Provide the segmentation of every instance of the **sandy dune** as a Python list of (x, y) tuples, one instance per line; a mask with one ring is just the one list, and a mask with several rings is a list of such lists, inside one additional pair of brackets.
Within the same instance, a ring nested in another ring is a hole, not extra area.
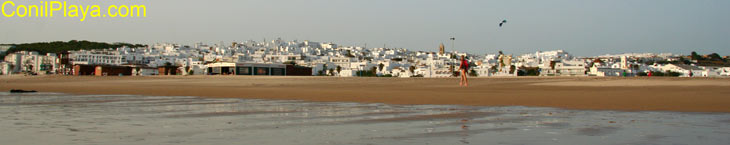
[(484, 78), (471, 78), (469, 87), (458, 87), (458, 78), (347, 78), (325, 77), (261, 77), (239, 76), (156, 76), (148, 77), (38, 76), (30, 77), (13, 76), (9, 77), (0, 77), (0, 90), (21, 89), (36, 90), (44, 92), (59, 92), (77, 94), (122, 94), (145, 95), (223, 97), (269, 99), (289, 99), (294, 100), (405, 104), (448, 104), (486, 106), (535, 106), (574, 109), (622, 110), (631, 111), (650, 110), (657, 111), (708, 112), (730, 112), (730, 79), (724, 78), (663, 78), (659, 77), (647, 78), (553, 77)]

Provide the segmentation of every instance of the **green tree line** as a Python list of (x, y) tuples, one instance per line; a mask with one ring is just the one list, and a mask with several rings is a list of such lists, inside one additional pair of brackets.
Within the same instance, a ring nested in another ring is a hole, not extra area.
[(92, 42), (84, 40), (79, 41), (75, 40), (70, 40), (72, 41), (64, 42), (60, 41), (48, 42), (25, 43), (23, 44), (6, 44), (15, 46), (7, 50), (6, 54), (8, 54), (20, 51), (36, 51), (41, 54), (54, 53), (60, 53), (65, 51), (82, 50), (106, 49), (113, 48), (118, 48), (124, 46), (132, 48), (142, 47), (146, 47), (146, 45), (139, 44), (121, 43), (116, 43)]

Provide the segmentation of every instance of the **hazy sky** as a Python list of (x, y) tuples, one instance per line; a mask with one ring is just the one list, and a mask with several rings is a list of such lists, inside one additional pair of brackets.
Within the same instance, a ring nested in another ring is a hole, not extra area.
[[(170, 42), (185, 44), (200, 42), (217, 44), (222, 41), (228, 44), (234, 41), (273, 39), (280, 37), (286, 40), (305, 40), (333, 42), (346, 46), (353, 45), (373, 47), (396, 47), (417, 50), (436, 51), (439, 43), (444, 43), (448, 49), (480, 54), (495, 53), (499, 50), (509, 53), (518, 54), (544, 50), (562, 49), (574, 54), (587, 56), (608, 53), (643, 52), (666, 52), (686, 54), (694, 50), (703, 53), (717, 52), (723, 55), (730, 55), (730, 0), (505, 0), (501, 1), (481, 0), (242, 0), (143, 0), (79, 1), (69, 0), (68, 3), (98, 4), (104, 6), (111, 4), (143, 4), (147, 6), (147, 18), (88, 18), (83, 23), (76, 18), (55, 17), (51, 18), (8, 18), (0, 16), (0, 43), (19, 43), (45, 41), (89, 40), (94, 41), (143, 43)], [(37, 0), (14, 0), (19, 4), (40, 4)], [(503, 18), (509, 22), (501, 29), (497, 26)], [(456, 38), (455, 48), (451, 48), (450, 36)]]

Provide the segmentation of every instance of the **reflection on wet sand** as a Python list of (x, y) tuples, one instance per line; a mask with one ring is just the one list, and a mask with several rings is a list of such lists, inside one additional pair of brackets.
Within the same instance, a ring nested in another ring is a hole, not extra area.
[(389, 123), (393, 122), (414, 121), (439, 120), (456, 120), (469, 119), (487, 116), (496, 113), (484, 112), (458, 112), (454, 113), (447, 113), (433, 114), (419, 115), (405, 116), (395, 117), (381, 118), (371, 119), (355, 120), (344, 123)]
[(192, 117), (214, 117), (227, 116), (246, 115), (260, 114), (277, 113), (292, 113), (297, 111), (237, 111), (235, 112), (211, 112), (201, 113), (187, 114), (171, 115), (166, 117), (170, 117), (173, 118)]
[(392, 137), (392, 139), (401, 139), (420, 138), (441, 137), (463, 137), (471, 135), (484, 133), (487, 132), (500, 132), (517, 130), (517, 128), (507, 127), (503, 127), (505, 128), (499, 128), (479, 129), (471, 130), (467, 129), (461, 130), (452, 131), (432, 132), (427, 133), (411, 134), (409, 135)]
[(594, 126), (592, 127), (581, 128), (577, 129), (578, 136), (579, 135), (598, 136), (605, 135), (609, 134), (614, 133), (620, 129), (621, 128), (609, 126)]
[(2, 144), (187, 144), (399, 144), (671, 144), (676, 143), (697, 144), (721, 144), (729, 142), (730, 115), (721, 113), (634, 112), (564, 110), (551, 108), (517, 107), (486, 107), (431, 105), (397, 105), (294, 101), (290, 100), (218, 99), (181, 96), (177, 97), (120, 95), (73, 95), (49, 93), (14, 94), (0, 93), (0, 123)]

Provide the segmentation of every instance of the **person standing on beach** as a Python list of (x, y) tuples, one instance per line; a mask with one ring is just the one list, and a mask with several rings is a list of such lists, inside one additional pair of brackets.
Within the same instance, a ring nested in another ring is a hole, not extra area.
[(460, 86), (468, 86), (467, 73), (467, 71), (469, 67), (469, 65), (467, 61), (463, 55), (461, 57), (460, 71), (461, 71), (460, 77), (461, 76), (460, 82)]

